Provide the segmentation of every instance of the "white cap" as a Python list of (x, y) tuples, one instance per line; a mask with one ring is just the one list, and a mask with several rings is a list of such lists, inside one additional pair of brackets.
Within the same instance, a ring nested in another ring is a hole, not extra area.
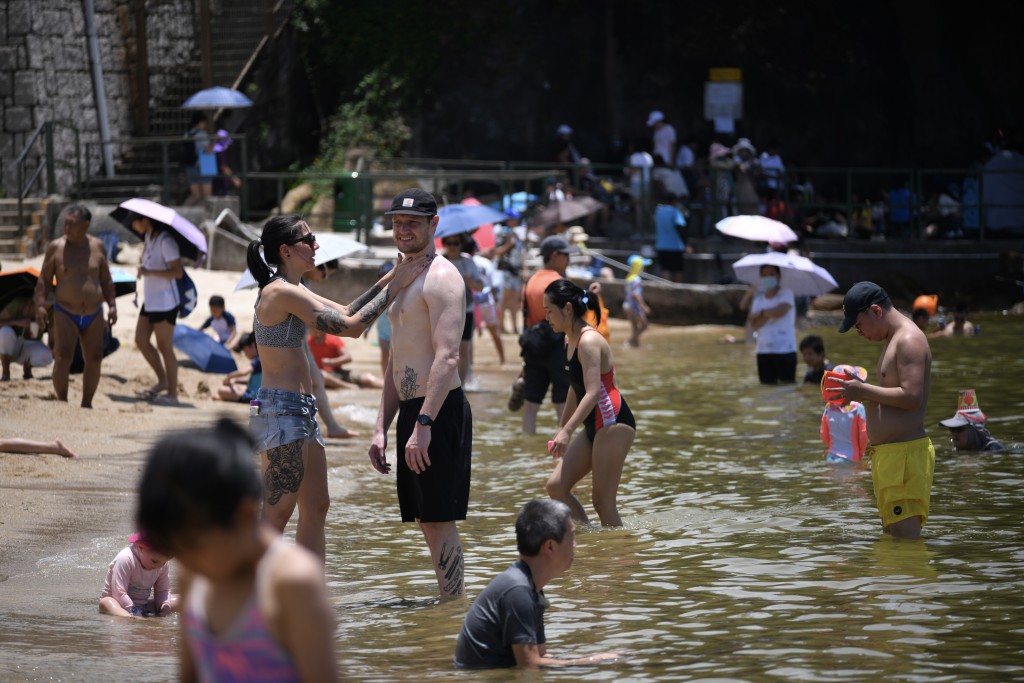
[(649, 115), (646, 125), (649, 127), (654, 125), (659, 122), (663, 121), (665, 118), (664, 113), (658, 110), (653, 110)]

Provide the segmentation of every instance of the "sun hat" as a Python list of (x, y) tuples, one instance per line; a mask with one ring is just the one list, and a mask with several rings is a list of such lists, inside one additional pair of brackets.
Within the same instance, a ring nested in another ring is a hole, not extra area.
[(843, 305), (844, 318), (838, 329), (839, 333), (845, 333), (855, 325), (858, 315), (872, 305), (888, 301), (889, 297), (885, 290), (877, 284), (867, 281), (863, 281), (855, 284), (849, 289), (844, 298)]
[(143, 531), (138, 531), (128, 536), (129, 543), (140, 547), (144, 549), (153, 550), (158, 550), (157, 546), (155, 545)]
[(433, 195), (419, 188), (410, 188), (397, 193), (392, 201), (390, 210), (384, 215), (393, 215), (397, 214), (423, 216), (433, 216), (437, 214), (437, 202)]
[(638, 254), (634, 254), (629, 257), (627, 263), (631, 269), (635, 267), (638, 263), (645, 267), (652, 265), (652, 260), (644, 257)]
[(756, 149), (752, 143), (749, 139), (744, 137), (739, 139), (737, 143), (733, 146), (732, 151), (737, 152), (742, 149), (745, 149), (749, 151), (753, 154), (756, 154)]
[(922, 294), (915, 298), (913, 305), (913, 310), (924, 309), (931, 317), (937, 314), (938, 295), (930, 295)]
[(959, 391), (958, 406), (957, 411), (952, 418), (938, 422), (941, 425), (950, 428), (955, 428), (964, 426), (969, 424), (980, 425), (984, 425), (987, 418), (981, 410), (977, 400), (976, 393), (973, 389)]

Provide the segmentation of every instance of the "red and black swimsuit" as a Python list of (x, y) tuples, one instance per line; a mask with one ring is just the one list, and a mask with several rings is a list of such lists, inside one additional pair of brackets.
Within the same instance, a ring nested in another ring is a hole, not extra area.
[[(596, 432), (605, 426), (616, 424), (625, 424), (635, 429), (636, 425), (634, 417), (625, 400), (615, 385), (614, 378), (614, 366), (610, 371), (601, 375), (601, 385), (597, 404), (584, 420), (585, 433), (592, 443)], [(578, 343), (572, 357), (568, 359), (565, 367), (569, 377), (569, 381), (578, 402), (586, 393), (582, 364), (578, 359)], [(591, 331), (599, 332), (594, 327), (586, 326), (580, 334)]]

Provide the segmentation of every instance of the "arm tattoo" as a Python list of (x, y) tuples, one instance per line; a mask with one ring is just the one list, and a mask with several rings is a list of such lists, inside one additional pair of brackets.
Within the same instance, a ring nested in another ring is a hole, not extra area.
[(360, 310), (370, 302), (375, 299), (382, 289), (379, 285), (375, 285), (358, 297), (347, 307), (350, 312), (356, 312)]
[(387, 308), (390, 296), (390, 288), (386, 288), (371, 301), (359, 310), (361, 314), (360, 322), (368, 325), (374, 322)]
[(338, 334), (348, 327), (345, 323), (341, 314), (330, 308), (323, 308), (317, 315), (315, 323), (317, 329), (332, 334)]
[(463, 561), (461, 545), (457, 544), (453, 547), (449, 548), (447, 544), (443, 544), (441, 550), (437, 569), (444, 572), (445, 583), (442, 590), (447, 595), (461, 595), (463, 587)]
[(420, 386), (417, 381), (418, 377), (417, 373), (411, 367), (406, 367), (399, 391), (401, 400), (409, 400), (416, 397), (416, 393)]
[(265, 494), (267, 502), (271, 505), (276, 505), (285, 494), (298, 492), (304, 473), (304, 466), (302, 460), (302, 452), (303, 440), (299, 440), (271, 449), (267, 452), (268, 464), (264, 477)]

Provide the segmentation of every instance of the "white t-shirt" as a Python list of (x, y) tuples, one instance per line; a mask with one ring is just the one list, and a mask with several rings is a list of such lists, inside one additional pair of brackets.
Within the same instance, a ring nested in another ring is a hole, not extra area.
[(676, 132), (673, 126), (666, 123), (654, 131), (653, 136), (653, 147), (652, 154), (661, 156), (665, 164), (669, 164), (673, 163), (675, 156)]
[(797, 352), (797, 344), (795, 326), (795, 304), (793, 292), (786, 288), (780, 288), (773, 298), (767, 298), (764, 293), (759, 293), (752, 302), (751, 312), (756, 313), (773, 308), (784, 303), (789, 303), (789, 309), (782, 317), (774, 319), (762, 326), (757, 331), (756, 354), (776, 354)]
[[(146, 236), (143, 254), (140, 265), (145, 269), (157, 271), (168, 270), (170, 262), (180, 260), (180, 252), (178, 244), (168, 232), (162, 231), (154, 239), (152, 231)], [(172, 310), (179, 305), (176, 280), (161, 277), (143, 276), (143, 301), (147, 312), (160, 312)]]

